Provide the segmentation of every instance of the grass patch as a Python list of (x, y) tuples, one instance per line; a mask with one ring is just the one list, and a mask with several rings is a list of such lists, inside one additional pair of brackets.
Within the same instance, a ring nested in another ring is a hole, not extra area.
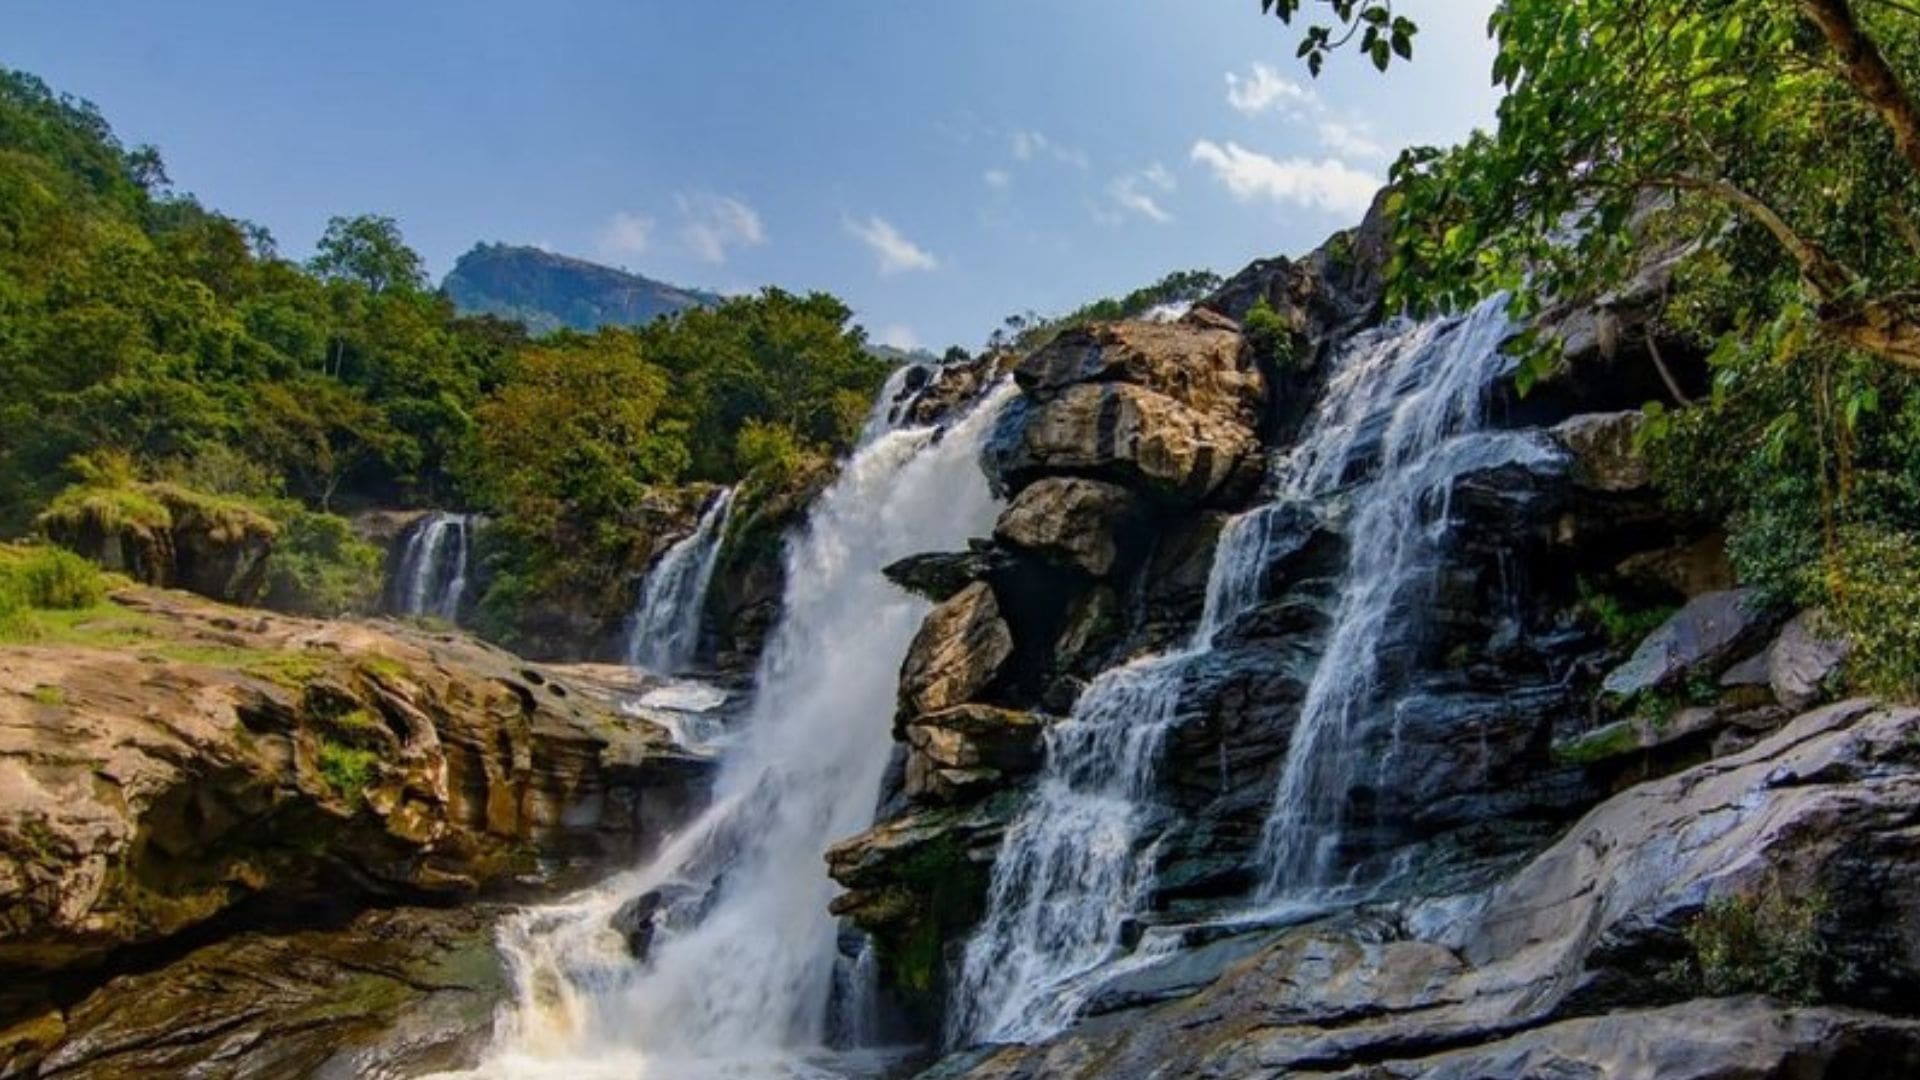
[(1612, 647), (1622, 649), (1635, 645), (1667, 622), (1678, 609), (1671, 606), (1658, 606), (1642, 609), (1632, 609), (1617, 597), (1598, 589), (1583, 578), (1576, 581), (1578, 593), (1577, 611), (1600, 630)]

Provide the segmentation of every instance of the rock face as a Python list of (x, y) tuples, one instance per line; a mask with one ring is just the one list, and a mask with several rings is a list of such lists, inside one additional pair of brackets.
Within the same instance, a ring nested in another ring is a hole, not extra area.
[(1069, 478), (1045, 478), (1024, 489), (1002, 515), (995, 527), (995, 540), (1078, 569), (1095, 578), (1111, 572), (1119, 555), (1116, 533), (1140, 512), (1138, 502), (1125, 488), (1097, 481)]
[(35, 985), (33, 971), (75, 980), (130, 946), (168, 942), (190, 931), (245, 924), (244, 910), (316, 903), (337, 910), (416, 897), (457, 898), (550, 877), (577, 860), (635, 856), (703, 798), (708, 763), (680, 752), (657, 725), (623, 717), (566, 678), (460, 636), (424, 634), (394, 624), (310, 621), (221, 607), (176, 594), (131, 589), (116, 596), (116, 610), (90, 616), (55, 638), (0, 653), (0, 966), (19, 987)]
[(1602, 688), (1610, 694), (1629, 696), (1672, 685), (1696, 673), (1723, 666), (1760, 643), (1777, 623), (1752, 590), (1732, 590), (1697, 596), (1642, 643), (1629, 660), (1607, 676)]
[(901, 674), (902, 715), (908, 717), (937, 712), (968, 701), (993, 682), (1013, 652), (1012, 634), (1001, 615), (993, 589), (984, 582), (975, 582), (938, 607), (928, 617), (910, 647)]
[[(1851, 1011), (1905, 1000), (1920, 973), (1920, 877), (1914, 876), (1907, 808), (1920, 793), (1920, 711), (1850, 702), (1806, 715), (1744, 753), (1628, 790), (1594, 809), (1559, 840), (1485, 892), (1363, 910), (1280, 932), (1191, 998), (1096, 1016), (1056, 1041), (956, 1057), (927, 1075), (940, 1077), (1232, 1077), (1313, 1074), (1371, 1077), (1899, 1076), (1920, 1060), (1920, 1022)], [(1800, 988), (1847, 1007), (1802, 1009), (1755, 997), (1667, 1005), (1687, 990), (1670, 973), (1694, 956), (1683, 932), (1711, 901), (1743, 904), (1822, 895), (1833, 907), (1811, 927), (1831, 962)]]
[(1849, 643), (1822, 631), (1820, 612), (1803, 612), (1788, 622), (1766, 655), (1766, 681), (1781, 704), (1792, 709), (1805, 708), (1820, 698), (1842, 670), (1850, 652)]
[[(38, 525), (52, 541), (150, 586), (183, 588), (220, 601), (244, 605), (259, 603), (267, 588), (269, 561), (279, 530), (273, 521), (241, 505), (225, 503), (166, 483), (148, 483), (96, 499), (81, 499), (70, 507), (57, 507), (40, 517)], [(139, 513), (110, 508), (126, 497), (138, 500)]]
[(1043, 403), (1078, 385), (1122, 382), (1150, 389), (1206, 415), (1254, 426), (1264, 405), (1265, 384), (1233, 323), (1187, 320), (1173, 323), (1121, 322), (1069, 329), (1014, 367), (1014, 378), (1030, 398)]
[(1048, 474), (1083, 476), (1133, 488), (1164, 502), (1188, 505), (1245, 496), (1258, 478), (1257, 444), (1250, 430), (1232, 420), (1204, 413), (1164, 394), (1134, 384), (1102, 383), (1072, 385), (1045, 401), (1015, 414), (1023, 422), (1005, 444), (995, 447), (999, 471), (1015, 489)]
[(1602, 414), (1588, 414), (1571, 418), (1553, 428), (1553, 436), (1572, 453), (1574, 463), (1573, 480), (1589, 490), (1611, 493), (1635, 492), (1646, 488), (1653, 482), (1649, 466), (1635, 444), (1645, 416), (1636, 410)]

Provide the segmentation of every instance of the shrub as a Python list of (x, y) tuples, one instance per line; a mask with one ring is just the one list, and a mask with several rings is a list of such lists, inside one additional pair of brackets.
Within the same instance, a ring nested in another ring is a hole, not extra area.
[(1284, 371), (1292, 365), (1294, 358), (1292, 329), (1263, 296), (1258, 299), (1242, 321), (1243, 334), (1257, 361), (1271, 370)]
[(1755, 894), (1722, 897), (1711, 901), (1686, 929), (1685, 937), (1692, 954), (1670, 973), (1672, 980), (1693, 991), (1717, 997), (1759, 992), (1798, 1004), (1815, 1004), (1823, 995), (1828, 958), (1817, 925), (1828, 909), (1824, 896), (1790, 897), (1773, 885)]
[(1914, 617), (1920, 609), (1920, 552), (1910, 534), (1869, 527), (1845, 529), (1825, 568), (1829, 613), (1836, 627), (1853, 643), (1852, 678), (1864, 688), (1880, 694), (1910, 700), (1920, 696), (1920, 620)]
[(0, 559), (0, 615), (17, 614), (29, 609), (48, 610), (81, 610), (95, 606), (104, 600), (107, 590), (106, 579), (97, 566), (82, 557), (58, 548), (38, 547), (17, 550)]
[(1575, 582), (1579, 598), (1577, 607), (1579, 612), (1595, 624), (1614, 648), (1622, 648), (1636, 644), (1664, 624), (1676, 610), (1669, 605), (1633, 610), (1614, 595), (1598, 590), (1583, 578)]
[(270, 560), (267, 605), (276, 609), (325, 617), (331, 617), (371, 611), (377, 603), (382, 582), (384, 558), (380, 549), (357, 536), (343, 517), (309, 511), (293, 502), (281, 502), (273, 508), (280, 523), (280, 535)]

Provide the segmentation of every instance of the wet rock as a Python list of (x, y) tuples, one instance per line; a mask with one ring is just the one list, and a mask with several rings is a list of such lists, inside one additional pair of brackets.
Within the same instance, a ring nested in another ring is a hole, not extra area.
[(1065, 387), (1056, 396), (1016, 413), (1009, 430), (998, 432), (991, 453), (1001, 477), (1015, 490), (1048, 475), (1079, 475), (1128, 487), (1166, 503), (1185, 505), (1240, 498), (1258, 482), (1260, 469), (1254, 433), (1235, 420), (1207, 414), (1154, 391), (1126, 383), (1082, 384)]
[(1573, 459), (1572, 477), (1575, 483), (1590, 490), (1615, 494), (1642, 491), (1651, 486), (1652, 476), (1647, 461), (1635, 444), (1644, 420), (1644, 413), (1636, 410), (1575, 416), (1554, 427), (1551, 433), (1570, 453)]
[(1778, 617), (1767, 609), (1754, 590), (1742, 589), (1705, 594), (1695, 598), (1640, 644), (1631, 658), (1608, 674), (1603, 683), (1604, 692), (1622, 697), (1676, 684), (1692, 675), (1716, 675), (1723, 666), (1761, 642), (1778, 624)]
[(1188, 997), (1092, 1018), (1041, 1045), (977, 1051), (937, 1067), (930, 1076), (1089, 1078), (1286, 1076), (1798, 1076), (1905, 1075), (1916, 1049), (1915, 1022), (1833, 1008), (1798, 1010), (1748, 998), (1696, 1002), (1667, 1009), (1679, 990), (1668, 973), (1689, 952), (1684, 929), (1715, 898), (1828, 896), (1832, 908), (1815, 929), (1832, 964), (1811, 990), (1852, 1008), (1905, 1009), (1920, 973), (1920, 874), (1916, 876), (1911, 808), (1920, 797), (1920, 711), (1855, 701), (1803, 715), (1747, 751), (1628, 789), (1594, 808), (1562, 837), (1490, 886), (1443, 898), (1395, 903), (1374, 913), (1343, 913), (1293, 929)]
[(970, 701), (993, 682), (1014, 652), (1013, 636), (1000, 611), (995, 594), (986, 582), (975, 582), (932, 610), (914, 638), (902, 667), (900, 693), (903, 718), (933, 713)]
[(1083, 383), (1124, 382), (1146, 387), (1207, 415), (1253, 426), (1265, 397), (1264, 379), (1244, 351), (1237, 327), (1226, 321), (1187, 320), (1171, 323), (1128, 322), (1102, 323), (1068, 329), (1019, 364), (1013, 374), (1022, 389), (1036, 401), (1046, 402), (1070, 386)]
[(1851, 651), (1850, 643), (1825, 629), (1821, 611), (1801, 612), (1788, 622), (1767, 654), (1766, 661), (1767, 680), (1780, 704), (1790, 709), (1803, 709), (1815, 703), (1830, 692)]
[(1140, 511), (1138, 500), (1124, 488), (1097, 481), (1072, 478), (1046, 478), (1023, 489), (996, 523), (995, 538), (1006, 544), (1081, 570), (1092, 577), (1102, 577), (1112, 570), (1118, 554), (1117, 531)]
[(974, 582), (984, 579), (997, 567), (998, 559), (990, 546), (978, 545), (965, 552), (919, 554), (907, 557), (882, 568), (885, 576), (899, 586), (936, 603), (945, 602)]

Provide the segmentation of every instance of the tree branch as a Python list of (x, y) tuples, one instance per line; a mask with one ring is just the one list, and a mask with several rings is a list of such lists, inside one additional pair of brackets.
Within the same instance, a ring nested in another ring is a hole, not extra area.
[(1862, 30), (1847, 0), (1798, 0), (1799, 9), (1820, 29), (1843, 66), (1845, 76), (1857, 93), (1876, 110), (1893, 134), (1896, 150), (1916, 173), (1920, 173), (1920, 109), (1876, 45)]
[(1831, 258), (1821, 247), (1801, 236), (1769, 205), (1729, 181), (1722, 179), (1709, 180), (1685, 175), (1650, 177), (1645, 181), (1648, 185), (1705, 193), (1730, 204), (1754, 220), (1769, 232), (1793, 258), (1819, 299), (1826, 301), (1839, 298), (1857, 282), (1856, 276)]

